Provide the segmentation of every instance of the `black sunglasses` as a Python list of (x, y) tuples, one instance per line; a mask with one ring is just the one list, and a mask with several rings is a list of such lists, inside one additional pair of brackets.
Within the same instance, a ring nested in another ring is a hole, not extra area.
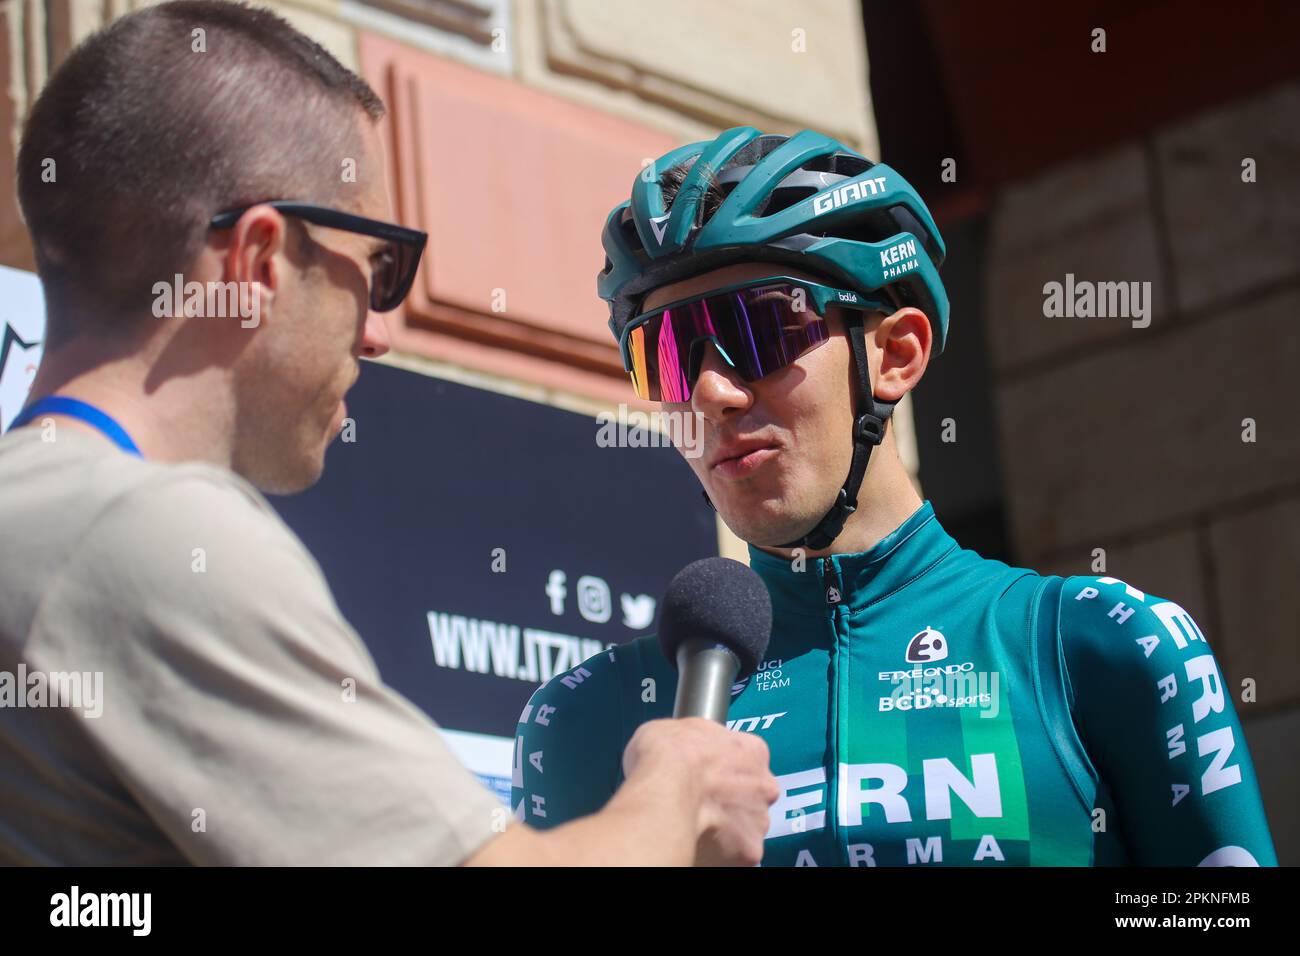
[(403, 301), (413, 283), (427, 239), (425, 232), (378, 220), (358, 216), (328, 207), (292, 201), (273, 200), (244, 206), (217, 214), (209, 221), (212, 228), (223, 229), (233, 227), (245, 212), (257, 205), (266, 205), (281, 212), (318, 225), (388, 240), (388, 245), (372, 257), (372, 282), (370, 290), (370, 308), (377, 312), (391, 311)]

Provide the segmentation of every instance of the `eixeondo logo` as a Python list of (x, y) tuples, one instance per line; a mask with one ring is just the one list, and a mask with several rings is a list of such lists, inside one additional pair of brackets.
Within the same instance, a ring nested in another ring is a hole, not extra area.
[(924, 630), (915, 635), (909, 643), (906, 653), (905, 660), (909, 663), (930, 663), (946, 659), (948, 655), (948, 642), (944, 635), (939, 631), (927, 626)]

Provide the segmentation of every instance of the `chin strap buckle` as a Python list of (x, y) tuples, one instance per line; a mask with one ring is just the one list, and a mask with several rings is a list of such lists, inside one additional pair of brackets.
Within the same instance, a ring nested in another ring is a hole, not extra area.
[(847, 520), (856, 510), (856, 503), (850, 504), (847, 490), (843, 487), (839, 490), (837, 498), (832, 507), (831, 511), (836, 514), (839, 523), (842, 529), (843, 522)]
[(847, 489), (841, 488), (834, 503), (815, 529), (806, 536), (798, 545), (817, 552), (829, 547), (842, 530), (849, 517), (856, 511), (856, 504), (850, 504)]
[(854, 427), (854, 440), (860, 442), (866, 442), (872, 445), (879, 445), (883, 439), (886, 426), (886, 420), (874, 414), (866, 413), (857, 418)]

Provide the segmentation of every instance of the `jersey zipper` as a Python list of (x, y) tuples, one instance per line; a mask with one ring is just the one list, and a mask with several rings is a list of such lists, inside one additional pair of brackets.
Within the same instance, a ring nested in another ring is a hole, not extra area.
[(831, 649), (834, 680), (830, 689), (832, 698), (831, 713), (832, 725), (830, 729), (832, 762), (827, 769), (827, 817), (830, 839), (840, 865), (848, 866), (848, 853), (839, 823), (839, 767), (842, 759), (843, 719), (849, 657), (847, 645), (846, 627), (842, 577), (832, 558), (819, 558), (819, 568), (831, 631), (834, 641)]

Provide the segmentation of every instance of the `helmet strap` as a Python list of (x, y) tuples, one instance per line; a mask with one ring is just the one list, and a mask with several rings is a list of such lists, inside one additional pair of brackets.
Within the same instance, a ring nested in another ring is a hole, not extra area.
[(846, 330), (857, 374), (858, 385), (856, 406), (857, 412), (853, 428), (853, 450), (849, 473), (832, 506), (813, 529), (800, 538), (779, 546), (783, 548), (805, 548), (816, 551), (825, 549), (838, 537), (848, 519), (857, 510), (858, 496), (873, 448), (883, 440), (886, 424), (897, 403), (876, 400), (872, 390), (863, 323), (864, 313), (854, 311), (846, 315)]

